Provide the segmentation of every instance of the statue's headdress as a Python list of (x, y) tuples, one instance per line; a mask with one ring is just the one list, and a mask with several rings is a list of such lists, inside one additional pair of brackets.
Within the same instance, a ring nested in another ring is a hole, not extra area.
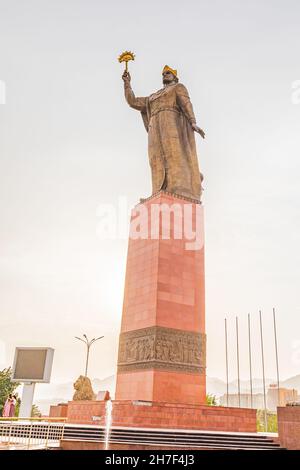
[(167, 65), (165, 65), (162, 72), (163, 73), (167, 71), (170, 71), (176, 78), (177, 76), (177, 70), (173, 69)]

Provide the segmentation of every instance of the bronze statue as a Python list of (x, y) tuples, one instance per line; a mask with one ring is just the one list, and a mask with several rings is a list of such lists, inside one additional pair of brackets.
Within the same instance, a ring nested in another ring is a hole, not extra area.
[(202, 175), (199, 171), (194, 132), (198, 133), (205, 139), (205, 132), (197, 126), (192, 104), (186, 87), (178, 81), (177, 71), (166, 65), (162, 71), (163, 88), (147, 97), (136, 97), (131, 87), (131, 76), (126, 69), (123, 74), (125, 97), (130, 107), (140, 111), (148, 134), (148, 148), (149, 158), (152, 174), (152, 193), (162, 190), (194, 199), (200, 200), (202, 191)]

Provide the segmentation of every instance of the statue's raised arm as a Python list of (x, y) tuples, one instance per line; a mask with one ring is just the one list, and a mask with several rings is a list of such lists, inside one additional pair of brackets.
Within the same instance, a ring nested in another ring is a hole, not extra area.
[(130, 73), (125, 71), (122, 76), (122, 77), (124, 81), (124, 88), (125, 96), (126, 100), (130, 107), (131, 107), (139, 111), (146, 111), (146, 103), (147, 99), (143, 97), (135, 97), (135, 95), (131, 87), (131, 78)]

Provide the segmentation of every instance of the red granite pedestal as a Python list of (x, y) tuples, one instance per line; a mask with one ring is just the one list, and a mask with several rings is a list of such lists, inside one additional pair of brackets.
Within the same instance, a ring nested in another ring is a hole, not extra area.
[(205, 316), (204, 281), (203, 207), (196, 201), (162, 192), (139, 204), (132, 211), (127, 263), (123, 309), (119, 349), (116, 395), (116, 400), (138, 400), (173, 403), (205, 404)]

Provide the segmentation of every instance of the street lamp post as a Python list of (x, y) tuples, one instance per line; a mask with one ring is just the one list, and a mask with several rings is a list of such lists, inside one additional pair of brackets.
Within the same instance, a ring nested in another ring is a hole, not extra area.
[(105, 336), (101, 336), (97, 338), (93, 338), (92, 340), (88, 340), (88, 338), (86, 334), (82, 334), (84, 339), (81, 338), (76, 336), (75, 338), (85, 343), (87, 348), (86, 362), (85, 371), (85, 377), (87, 377), (88, 366), (90, 349), (92, 344), (99, 340), (103, 338)]

